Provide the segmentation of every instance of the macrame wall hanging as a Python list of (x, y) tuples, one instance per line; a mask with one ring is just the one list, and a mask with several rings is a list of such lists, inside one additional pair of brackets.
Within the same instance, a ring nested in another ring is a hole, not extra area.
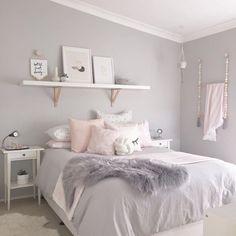
[[(224, 90), (224, 109), (223, 120), (224, 118), (223, 128), (225, 129), (227, 125), (228, 115), (228, 94), (229, 76), (229, 55), (227, 52), (225, 55), (225, 71)], [(198, 87), (197, 112), (197, 127), (201, 127), (201, 105), (202, 87), (203, 84), (202, 79), (202, 61), (200, 58), (198, 61)]]
[(198, 61), (198, 97), (197, 112), (197, 127), (201, 127), (201, 95), (202, 79), (202, 61), (200, 58)]

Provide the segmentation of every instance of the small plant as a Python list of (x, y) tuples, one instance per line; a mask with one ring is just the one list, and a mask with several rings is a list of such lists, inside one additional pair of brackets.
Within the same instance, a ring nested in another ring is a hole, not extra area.
[(24, 170), (19, 170), (17, 174), (18, 175), (27, 175), (28, 173)]

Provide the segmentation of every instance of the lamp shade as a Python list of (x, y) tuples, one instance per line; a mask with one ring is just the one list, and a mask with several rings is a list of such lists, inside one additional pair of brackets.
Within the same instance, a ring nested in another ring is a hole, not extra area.
[(19, 136), (19, 132), (16, 130), (14, 131), (7, 136), (11, 137), (18, 137)]

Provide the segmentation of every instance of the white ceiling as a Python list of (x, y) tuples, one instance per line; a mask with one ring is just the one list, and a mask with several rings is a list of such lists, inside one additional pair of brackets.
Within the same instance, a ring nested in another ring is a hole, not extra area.
[(96, 15), (124, 25), (126, 20), (128, 26), (137, 25), (132, 28), (147, 28), (146, 32), (150, 31), (149, 33), (155, 32), (161, 36), (167, 35), (167, 38), (172, 39), (175, 41), (186, 41), (202, 37), (236, 27), (236, 0), (156, 0), (51, 0), (74, 8), (79, 5), (78, 10), (82, 10), (86, 8), (88, 13)]

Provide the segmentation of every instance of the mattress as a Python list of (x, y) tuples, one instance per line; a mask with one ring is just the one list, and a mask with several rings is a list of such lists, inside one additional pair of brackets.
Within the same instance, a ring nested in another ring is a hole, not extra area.
[[(152, 235), (187, 224), (197, 222), (201, 220), (205, 209), (212, 207), (217, 207), (231, 202), (235, 199), (236, 181), (236, 166), (216, 159), (209, 160), (185, 165), (190, 175), (189, 182), (181, 188), (167, 193), (159, 193), (153, 196), (146, 196), (138, 193), (130, 187), (128, 183), (118, 178), (112, 178), (101, 181), (95, 185), (85, 189), (76, 208), (72, 222), (76, 231), (79, 236), (144, 236)], [(40, 168), (37, 179), (37, 183), (44, 195), (51, 199), (58, 179), (67, 161), (78, 154), (62, 149), (49, 149), (45, 151), (44, 159)], [(167, 159), (169, 154), (166, 149), (154, 148), (147, 148), (141, 153), (135, 155), (148, 155), (162, 152)], [(186, 156), (193, 158), (191, 154), (182, 153)]]

